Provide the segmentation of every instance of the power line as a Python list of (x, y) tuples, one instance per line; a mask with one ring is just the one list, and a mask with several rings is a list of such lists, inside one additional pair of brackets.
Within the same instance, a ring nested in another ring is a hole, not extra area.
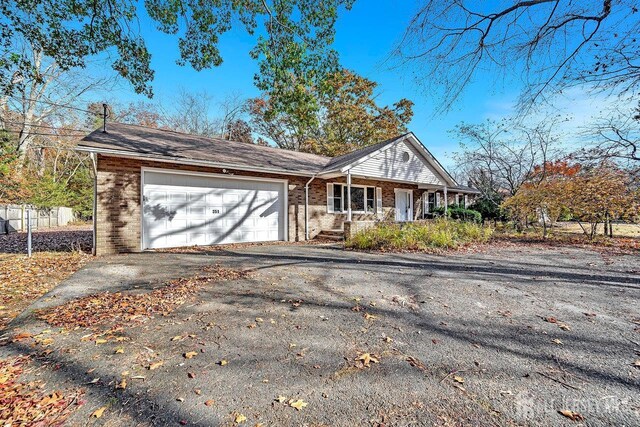
[(83, 112), (102, 116), (104, 114), (101, 112), (92, 111), (83, 109), (76, 107), (60, 104), (53, 102), (45, 100), (36, 99), (28, 98), (19, 98), (14, 95), (10, 97), (19, 101), (40, 102), (49, 105), (60, 107)]
[(91, 131), (83, 129), (74, 129), (62, 127), (49, 126), (47, 125), (29, 124), (22, 122), (18, 122), (9, 120), (5, 120), (6, 123), (9, 123), (26, 127), (32, 127), (48, 129), (57, 130), (63, 130), (75, 132), (91, 132)]
[[(87, 135), (87, 133), (74, 134), (70, 134), (62, 135), (64, 134), (46, 133), (29, 133), (30, 136), (45, 136), (66, 137), (83, 137)], [(5, 130), (6, 132), (19, 134), (20, 132), (21, 131), (9, 130)]]

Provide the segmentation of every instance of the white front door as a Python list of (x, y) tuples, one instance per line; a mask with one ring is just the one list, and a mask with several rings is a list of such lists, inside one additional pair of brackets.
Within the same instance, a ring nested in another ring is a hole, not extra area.
[(395, 217), (396, 221), (411, 221), (413, 218), (413, 190), (395, 189)]

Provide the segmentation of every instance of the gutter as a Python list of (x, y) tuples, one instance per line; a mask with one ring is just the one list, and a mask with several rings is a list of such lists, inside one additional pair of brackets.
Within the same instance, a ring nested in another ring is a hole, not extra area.
[(203, 160), (185, 159), (161, 157), (121, 151), (80, 146), (75, 148), (75, 151), (99, 154), (107, 156), (112, 156), (125, 157), (162, 163), (171, 163), (198, 166), (203, 166), (219, 168), (224, 168), (242, 171), (255, 172), (295, 176), (304, 176), (315, 177), (318, 173), (297, 171), (296, 172), (277, 169), (250, 167), (234, 164), (229, 164)]
[(305, 185), (305, 240), (308, 241), (309, 239), (309, 212), (308, 214), (309, 206), (308, 200), (309, 190), (309, 186), (311, 182), (315, 179), (317, 174), (314, 174)]

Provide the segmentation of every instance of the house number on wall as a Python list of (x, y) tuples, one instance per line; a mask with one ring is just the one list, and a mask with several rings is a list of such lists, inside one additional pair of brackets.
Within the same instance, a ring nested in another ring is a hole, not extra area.
[(218, 209), (213, 209), (212, 212), (214, 214), (219, 214), (220, 212), (220, 210)]

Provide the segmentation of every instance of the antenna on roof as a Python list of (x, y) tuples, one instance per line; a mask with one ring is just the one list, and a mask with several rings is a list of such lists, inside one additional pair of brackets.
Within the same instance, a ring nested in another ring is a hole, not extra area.
[(106, 129), (107, 111), (107, 104), (105, 103), (102, 104), (103, 108), (103, 131), (101, 132), (105, 133), (107, 132)]

